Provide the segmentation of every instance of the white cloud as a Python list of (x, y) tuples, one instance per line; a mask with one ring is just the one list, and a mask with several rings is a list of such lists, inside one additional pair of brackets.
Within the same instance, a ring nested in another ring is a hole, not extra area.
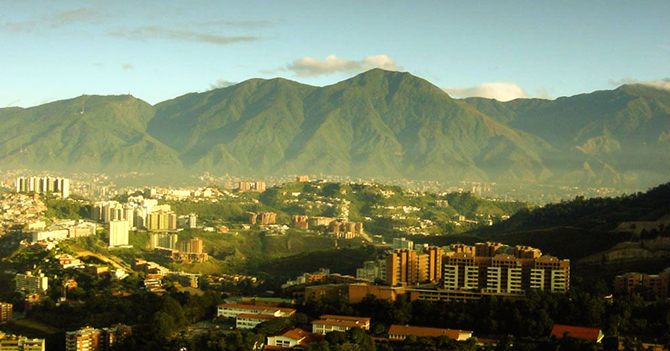
[(123, 29), (110, 32), (109, 34), (113, 36), (137, 40), (156, 39), (166, 39), (201, 42), (223, 45), (241, 42), (247, 42), (260, 40), (260, 38), (253, 36), (230, 36), (187, 30), (175, 30), (159, 26), (146, 26), (142, 27), (129, 29)]
[(210, 83), (210, 90), (214, 90), (215, 89), (228, 87), (234, 85), (238, 83), (225, 80), (220, 78), (214, 83)]
[(459, 98), (476, 97), (495, 99), (499, 101), (508, 101), (520, 98), (529, 98), (529, 95), (519, 86), (515, 83), (509, 82), (494, 82), (492, 83), (484, 83), (480, 85), (472, 87), (447, 87), (441, 88), (446, 92), (453, 97)]
[(664, 90), (670, 90), (670, 78), (666, 78), (652, 81), (642, 81), (634, 79), (630, 77), (625, 77), (617, 81), (611, 80), (610, 79), (609, 83), (614, 86), (619, 86), (625, 84), (638, 84), (656, 88)]
[(324, 75), (328, 75), (341, 72), (348, 73), (355, 73), (375, 68), (381, 68), (387, 70), (397, 71), (402, 70), (402, 67), (397, 65), (395, 60), (386, 55), (382, 55), (368, 56), (358, 61), (339, 58), (335, 55), (330, 54), (323, 60), (306, 56), (295, 60), (284, 68), (279, 68), (294, 72), (298, 77), (310, 77)]

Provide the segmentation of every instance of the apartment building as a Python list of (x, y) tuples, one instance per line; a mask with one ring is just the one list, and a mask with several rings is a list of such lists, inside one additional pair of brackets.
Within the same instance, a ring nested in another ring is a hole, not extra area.
[(42, 272), (37, 275), (33, 275), (32, 272), (27, 272), (24, 274), (17, 274), (15, 278), (16, 288), (16, 292), (24, 292), (30, 294), (40, 294), (45, 292), (48, 288), (48, 278)]
[(615, 277), (614, 283), (615, 291), (622, 293), (630, 294), (636, 291), (646, 290), (654, 292), (654, 293), (658, 299), (666, 299), (669, 297), (670, 285), (670, 268), (669, 268), (658, 274), (647, 274), (631, 272)]
[(421, 283), (436, 283), (440, 281), (443, 273), (442, 262), (442, 257), (444, 253), (441, 248), (433, 247), (426, 247), (421, 250), (398, 249), (387, 254), (386, 259), (386, 267), (385, 282), (390, 285), (394, 286), (399, 285), (413, 285)]
[(0, 323), (5, 323), (11, 321), (13, 318), (13, 304), (10, 303), (0, 302)]
[(46, 344), (44, 339), (30, 339), (24, 336), (3, 336), (0, 340), (0, 351), (45, 351), (45, 346)]
[(478, 243), (474, 246), (458, 245), (451, 245), (451, 251), (443, 257), (443, 280), (442, 287), (447, 290), (479, 291), (494, 294), (503, 294), (522, 295), (527, 291), (532, 289), (563, 293), (569, 289), (570, 261), (550, 256), (543, 256), (540, 250), (525, 246), (518, 246), (513, 248), (497, 243), (488, 243)]
[(67, 332), (65, 336), (65, 341), (66, 351), (102, 351), (107, 350), (112, 346), (126, 337), (131, 335), (132, 331), (131, 327), (121, 324), (117, 324), (111, 327), (98, 329), (90, 327), (85, 327), (79, 330)]

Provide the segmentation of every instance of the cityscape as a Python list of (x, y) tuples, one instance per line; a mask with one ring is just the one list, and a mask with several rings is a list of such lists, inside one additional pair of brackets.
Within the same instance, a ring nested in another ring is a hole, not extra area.
[(0, 0), (0, 41), (5, 52), (0, 61), (0, 351), (670, 351), (670, 75), (670, 2), (661, 0), (600, 2), (401, 0), (338, 1), (198, 0), (190, 1)]

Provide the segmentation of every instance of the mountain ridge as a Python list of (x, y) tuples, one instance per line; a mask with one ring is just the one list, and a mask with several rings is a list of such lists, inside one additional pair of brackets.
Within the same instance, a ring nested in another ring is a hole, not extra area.
[(644, 187), (663, 182), (670, 167), (670, 92), (641, 85), (626, 85), (619, 88), (551, 100), (518, 99), (507, 102), (481, 98), (454, 99), (432, 83), (406, 72), (395, 72), (373, 69), (332, 85), (316, 87), (281, 78), (248, 80), (228, 87), (187, 94), (153, 105), (128, 95), (101, 96), (87, 95), (28, 108), (0, 108), (0, 166), (7, 168), (17, 167), (121, 172), (133, 170), (154, 170), (223, 173), (253, 176), (297, 174), (327, 174), (369, 178), (384, 177), (457, 182), (461, 180), (523, 183), (584, 184), (600, 186), (634, 185)]

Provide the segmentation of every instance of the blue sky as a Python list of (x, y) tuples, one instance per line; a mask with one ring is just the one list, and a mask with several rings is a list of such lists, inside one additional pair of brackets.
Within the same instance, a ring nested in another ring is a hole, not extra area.
[(252, 78), (282, 77), (317, 86), (332, 84), (374, 67), (406, 71), (426, 79), (457, 97), (478, 95), (507, 100), (517, 97), (556, 97), (614, 88), (624, 82), (667, 82), (670, 72), (670, 1), (387, 1), (253, 1), (194, 1), (0, 0), (0, 106), (30, 106), (86, 94), (131, 94), (153, 104), (191, 92), (199, 92)]

